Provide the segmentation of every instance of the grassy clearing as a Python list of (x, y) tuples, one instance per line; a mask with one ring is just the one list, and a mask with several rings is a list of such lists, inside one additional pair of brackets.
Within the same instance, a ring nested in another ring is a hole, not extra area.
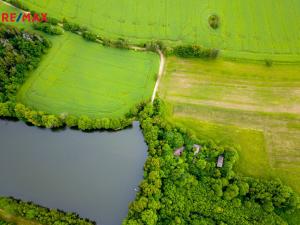
[[(278, 1), (275, 5), (273, 0), (234, 0), (229, 2), (225, 0), (206, 0), (202, 1), (194, 0), (174, 0), (170, 1), (148, 0), (141, 1), (137, 0), (128, 1), (120, 0), (115, 1), (97, 0), (62, 0), (32, 0), (25, 2), (29, 7), (41, 11), (46, 11), (52, 16), (68, 19), (79, 24), (87, 26), (96, 32), (109, 38), (125, 37), (134, 42), (142, 42), (154, 39), (159, 39), (174, 43), (197, 43), (209, 47), (221, 48), (224, 56), (239, 59), (244, 58), (257, 60), (272, 59), (282, 61), (300, 61), (300, 26), (299, 22), (300, 16), (297, 10), (300, 6), (300, 2), (295, 0)], [(208, 19), (213, 14), (220, 16), (220, 27), (215, 30), (209, 27)]]
[(300, 100), (300, 67), (291, 65), (287, 66), (279, 65), (268, 68), (262, 65), (236, 63), (223, 61), (182, 60), (174, 57), (167, 60), (166, 73), (163, 78), (159, 93), (172, 107), (172, 119), (194, 129), (200, 137), (211, 138), (219, 142), (240, 146), (240, 160), (237, 166), (239, 171), (245, 174), (266, 177), (271, 176), (280, 178), (300, 193), (300, 110), (299, 106)]
[(138, 52), (106, 48), (98, 44), (85, 41), (79, 36), (67, 32), (62, 36), (52, 38), (53, 46), (38, 68), (34, 71), (18, 93), (18, 100), (28, 106), (40, 110), (55, 114), (67, 113), (78, 116), (81, 115), (87, 115), (93, 117), (120, 117), (130, 110), (129, 109), (142, 100), (150, 98), (155, 83), (155, 79), (159, 62), (159, 58), (153, 53)]

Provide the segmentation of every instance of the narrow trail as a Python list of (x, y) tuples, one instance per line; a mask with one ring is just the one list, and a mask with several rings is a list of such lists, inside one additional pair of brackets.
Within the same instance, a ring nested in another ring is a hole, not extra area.
[(156, 94), (158, 90), (159, 85), (164, 71), (165, 63), (165, 58), (163, 54), (159, 49), (158, 52), (160, 56), (160, 64), (159, 69), (158, 76), (155, 86), (152, 96), (151, 101), (153, 103), (156, 96)]

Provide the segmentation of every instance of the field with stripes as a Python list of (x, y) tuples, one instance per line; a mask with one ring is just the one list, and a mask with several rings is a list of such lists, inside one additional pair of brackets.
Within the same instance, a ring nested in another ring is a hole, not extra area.
[[(285, 62), (300, 62), (300, 56), (300, 12), (300, 1), (294, 0), (277, 1), (269, 0), (234, 0), (230, 1), (224, 0), (163, 0), (133, 0), (129, 1), (123, 0), (110, 1), (104, 0), (32, 0), (25, 3), (31, 8), (40, 11), (47, 11), (52, 17), (66, 18), (81, 25), (85, 25), (101, 36), (112, 38), (124, 37), (135, 43), (159, 39), (171, 44), (188, 43), (197, 44), (220, 49), (223, 56), (236, 59), (264, 60), (269, 59)], [(215, 30), (209, 27), (208, 19), (211, 14), (217, 14), (220, 18), (220, 27)]]
[(175, 122), (180, 123), (193, 130), (199, 136), (205, 139), (212, 139), (218, 143), (237, 146), (240, 150), (240, 157), (236, 171), (249, 175), (260, 177), (278, 177), (291, 186), (300, 193), (300, 71), (300, 67), (295, 65), (277, 65), (270, 68), (263, 65), (257, 65), (245, 63), (237, 63), (220, 60), (211, 62), (199, 60), (184, 60), (173, 57), (167, 60), (166, 71), (159, 91), (160, 95), (171, 107), (171, 117)]

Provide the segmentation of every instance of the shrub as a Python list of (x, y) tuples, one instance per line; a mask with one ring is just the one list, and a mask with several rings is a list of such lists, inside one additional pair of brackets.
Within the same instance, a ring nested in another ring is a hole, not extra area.
[(63, 34), (63, 29), (57, 26), (53, 25), (49, 23), (35, 23), (32, 25), (35, 30), (39, 30), (51, 35), (59, 35)]
[(216, 49), (205, 48), (201, 46), (195, 45), (181, 45), (179, 46), (175, 46), (177, 47), (173, 48), (173, 54), (180, 57), (189, 58), (208, 58), (215, 59), (218, 55), (219, 51)]
[(267, 67), (271, 67), (273, 65), (273, 61), (270, 59), (265, 59), (265, 64)]
[(58, 19), (51, 17), (47, 17), (47, 23), (49, 23), (53, 25), (58, 25), (59, 21)]
[(87, 28), (83, 26), (81, 26), (75, 23), (72, 23), (68, 21), (64, 18), (62, 22), (63, 22), (63, 27), (66, 31), (70, 31), (74, 33), (82, 32), (82, 33), (88, 30), (87, 29)]
[(163, 42), (161, 41), (152, 41), (147, 43), (143, 46), (149, 51), (157, 52), (157, 50), (159, 50), (163, 52), (164, 53), (166, 52), (167, 48)]
[(122, 38), (117, 39), (114, 43), (114, 46), (118, 48), (124, 49), (128, 49), (129, 48), (129, 44), (128, 41)]
[(97, 39), (97, 35), (89, 31), (86, 31), (82, 33), (82, 37), (87, 40), (90, 41), (91, 41), (95, 42)]
[(216, 29), (219, 27), (220, 23), (220, 19), (218, 15), (214, 14), (215, 15), (211, 15), (208, 20), (209, 24), (211, 28)]

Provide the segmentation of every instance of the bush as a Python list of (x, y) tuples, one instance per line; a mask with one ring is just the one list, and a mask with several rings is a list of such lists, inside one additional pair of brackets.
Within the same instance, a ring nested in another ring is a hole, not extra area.
[(39, 30), (51, 35), (62, 35), (63, 33), (63, 29), (57, 26), (53, 25), (49, 23), (45, 23), (45, 22), (43, 23), (35, 23), (32, 25), (35, 30)]
[(91, 41), (95, 42), (97, 39), (97, 35), (89, 31), (86, 31), (82, 33), (82, 37), (87, 40), (90, 41)]
[(157, 52), (159, 50), (163, 52), (164, 53), (166, 52), (167, 48), (165, 45), (162, 41), (151, 41), (153, 42), (149, 42), (144, 45), (145, 48), (149, 51)]
[(21, 9), (25, 11), (30, 11), (30, 9), (25, 6), (24, 3), (23, 3), (19, 0), (7, 0), (5, 1), (16, 7), (17, 8)]
[(185, 58), (209, 58), (213, 59), (217, 58), (219, 51), (216, 49), (205, 48), (201, 46), (193, 45), (179, 45), (181, 46), (176, 46), (172, 51), (174, 55)]
[(271, 67), (273, 65), (273, 61), (270, 59), (265, 59), (265, 64), (267, 67)]
[(58, 25), (59, 21), (58, 19), (52, 17), (48, 17), (47, 15), (47, 23), (49, 23), (53, 25)]
[(215, 15), (211, 15), (208, 20), (209, 24), (211, 28), (216, 29), (218, 28), (220, 24), (220, 20), (219, 16), (214, 14)]
[(129, 44), (128, 41), (122, 38), (117, 39), (114, 43), (114, 46), (117, 48), (123, 49), (127, 49), (129, 48)]
[(64, 18), (62, 22), (63, 24), (63, 28), (67, 31), (69, 31), (75, 33), (82, 32), (82, 33), (88, 30), (86, 29), (88, 28), (79, 25), (75, 23), (72, 23), (68, 21)]

